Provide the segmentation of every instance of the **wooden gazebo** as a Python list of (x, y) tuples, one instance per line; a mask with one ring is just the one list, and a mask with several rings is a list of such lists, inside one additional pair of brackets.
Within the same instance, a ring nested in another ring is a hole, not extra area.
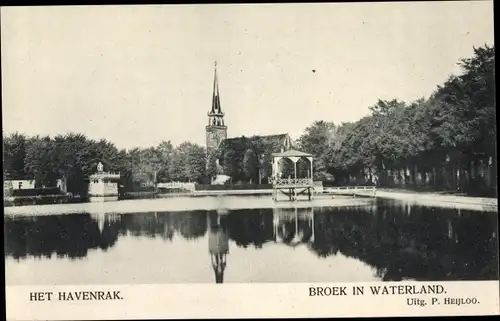
[[(313, 195), (312, 191), (314, 187), (313, 178), (313, 155), (308, 153), (291, 149), (293, 150), (283, 151), (279, 153), (273, 153), (272, 156), (273, 160), (272, 171), (273, 200), (278, 200), (278, 195), (280, 192), (288, 196), (290, 201), (297, 200), (297, 196), (303, 194), (307, 193), (309, 201), (311, 200)], [(293, 164), (294, 170), (293, 177), (282, 177), (282, 171), (279, 162), (283, 159), (289, 159)], [(300, 159), (306, 159), (309, 163), (309, 169), (306, 177), (297, 177), (297, 164)]]

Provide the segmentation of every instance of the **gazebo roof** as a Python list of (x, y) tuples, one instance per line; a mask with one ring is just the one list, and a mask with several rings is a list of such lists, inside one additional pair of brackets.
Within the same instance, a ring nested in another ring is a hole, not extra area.
[(272, 157), (312, 157), (313, 155), (311, 154), (296, 150), (292, 149), (290, 150), (278, 153), (272, 153)]

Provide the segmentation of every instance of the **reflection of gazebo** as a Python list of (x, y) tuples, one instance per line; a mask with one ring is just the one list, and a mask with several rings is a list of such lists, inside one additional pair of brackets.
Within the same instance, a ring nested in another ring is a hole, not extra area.
[(302, 243), (314, 242), (315, 237), (314, 208), (273, 208), (273, 219), (274, 237), (277, 242), (283, 242), (292, 246), (296, 246)]
[[(290, 200), (296, 200), (297, 196), (307, 192), (310, 201), (312, 197), (312, 189), (314, 188), (313, 179), (313, 155), (303, 152), (295, 150), (289, 150), (271, 154), (273, 158), (272, 175), (273, 195), (273, 199), (277, 200), (278, 193), (281, 192), (289, 197)], [(293, 177), (283, 177), (283, 166), (280, 166), (280, 160), (287, 160), (293, 162)], [(300, 160), (308, 160), (309, 169), (304, 177), (298, 177), (297, 165)]]
[(218, 214), (212, 213), (208, 213), (207, 218), (208, 219), (209, 233), (208, 237), (209, 239), (209, 250), (211, 258), (212, 267), (215, 273), (216, 283), (223, 283), (224, 271), (226, 267), (226, 257), (229, 252), (229, 245), (228, 243), (229, 239), (226, 226), (222, 216)]

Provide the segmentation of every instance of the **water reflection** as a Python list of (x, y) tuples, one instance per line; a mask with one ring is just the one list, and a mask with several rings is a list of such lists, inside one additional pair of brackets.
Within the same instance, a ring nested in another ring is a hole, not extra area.
[(229, 252), (229, 239), (227, 227), (226, 213), (212, 212), (207, 215), (209, 230), (208, 242), (211, 259), (212, 267), (215, 273), (215, 277), (216, 283), (223, 283), (224, 271), (226, 267), (226, 258)]
[[(302, 255), (301, 259), (308, 260), (312, 269), (321, 260), (340, 255), (360, 261), (374, 268), (377, 278), (384, 281), (395, 281), (407, 279), (426, 280), (473, 280), (498, 279), (497, 213), (479, 212), (405, 205), (397, 202), (380, 201), (372, 206), (347, 208), (310, 208), (260, 209), (225, 211), (160, 212), (129, 214), (80, 214), (28, 217), (5, 217), (5, 255), (20, 262), (28, 260), (32, 257), (53, 260), (73, 260), (87, 257), (90, 250), (107, 251), (119, 242), (121, 237), (130, 236), (162, 239), (173, 246), (183, 247), (186, 242), (202, 242), (208, 246), (211, 267), (216, 283), (223, 283), (229, 261), (242, 260), (241, 253), (231, 257), (230, 246), (249, 251), (250, 247), (261, 251), (265, 247), (285, 246), (291, 248), (304, 248), (315, 256), (308, 256), (291, 251), (289, 255)], [(159, 257), (151, 257), (151, 262), (155, 262)], [(132, 247), (129, 255), (135, 255)]]
[(306, 244), (310, 242), (314, 242), (314, 208), (282, 208), (280, 209), (274, 209), (273, 214), (273, 218), (274, 238), (276, 242), (282, 242), (290, 246), (294, 247), (302, 244)]
[(114, 245), (118, 239), (118, 234), (120, 227), (119, 222), (114, 222), (107, 220), (101, 223), (95, 220), (89, 215), (73, 215), (71, 216), (54, 216), (13, 218), (5, 217), (4, 224), (5, 237), (4, 242), (5, 255), (10, 256), (16, 259), (21, 259), (31, 256), (39, 258), (43, 257), (50, 258), (54, 253), (59, 257), (66, 257), (71, 259), (84, 258), (90, 249), (100, 248), (102, 250), (106, 250)]

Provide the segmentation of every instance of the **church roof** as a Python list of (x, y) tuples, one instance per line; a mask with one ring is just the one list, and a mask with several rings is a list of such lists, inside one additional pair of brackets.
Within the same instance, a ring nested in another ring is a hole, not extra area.
[(278, 153), (273, 153), (272, 156), (277, 157), (312, 157), (313, 155), (311, 154), (296, 150), (291, 149), (291, 150), (286, 151)]
[(246, 150), (248, 147), (248, 143), (260, 143), (264, 145), (275, 144), (282, 144), (285, 139), (289, 138), (289, 134), (276, 134), (274, 135), (256, 135), (249, 137), (242, 136), (240, 137), (229, 138), (222, 141), (219, 147), (222, 148), (227, 149), (229, 148), (235, 150)]

